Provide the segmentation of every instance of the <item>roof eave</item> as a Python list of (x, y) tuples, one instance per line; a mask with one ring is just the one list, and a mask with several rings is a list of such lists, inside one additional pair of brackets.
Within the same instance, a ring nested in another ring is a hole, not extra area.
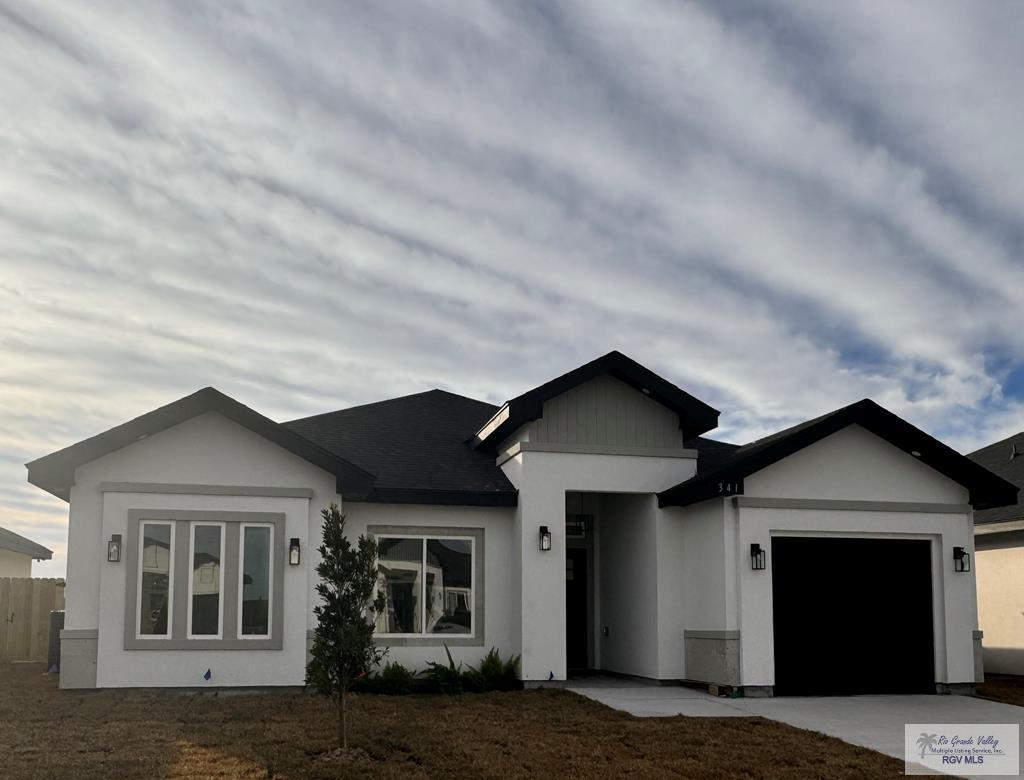
[(366, 495), (372, 492), (375, 479), (373, 475), (213, 388), (208, 387), (108, 430), (26, 464), (29, 482), (68, 502), (77, 467), (130, 445), (151, 435), (208, 412), (215, 412), (248, 429), (335, 476), (338, 494)]
[(706, 474), (685, 481), (658, 494), (659, 506), (686, 506), (721, 495), (742, 494), (744, 478), (850, 425), (859, 425), (911, 456), (968, 489), (970, 503), (977, 510), (1011, 505), (1017, 502), (1017, 487), (880, 406), (869, 399), (864, 399), (824, 417), (821, 421), (800, 430), (745, 457), (740, 451), (736, 461)]
[(350, 501), (373, 503), (439, 505), (490, 507), (516, 507), (518, 503), (518, 491), (481, 491), (459, 490), (440, 490), (425, 488), (376, 488), (373, 492), (363, 498), (349, 498)]

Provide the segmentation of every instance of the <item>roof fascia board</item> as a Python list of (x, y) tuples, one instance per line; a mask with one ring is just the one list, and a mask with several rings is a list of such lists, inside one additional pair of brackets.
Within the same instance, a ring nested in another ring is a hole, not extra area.
[(506, 402), (476, 433), (471, 440), (471, 444), (475, 448), (485, 440), (504, 423), (509, 419), (509, 404)]
[(477, 506), (482, 507), (514, 507), (518, 505), (518, 492), (500, 491), (472, 491), (390, 488), (378, 488), (365, 497), (347, 499), (350, 501), (374, 503)]
[(24, 555), (30, 556), (35, 560), (51, 560), (53, 552), (47, 548), (8, 529), (0, 529), (0, 548)]
[(968, 504), (937, 503), (904, 501), (850, 500), (736, 496), (731, 499), (737, 507), (756, 509), (814, 510), (837, 511), (874, 511), (941, 514), (969, 514), (973, 508)]
[(975, 535), (984, 535), (1005, 533), (1024, 530), (1024, 519), (1014, 520), (999, 521), (988, 523), (975, 523), (974, 528)]
[(632, 447), (609, 445), (585, 445), (522, 441), (515, 444), (499, 453), (495, 461), (498, 466), (524, 452), (537, 452), (582, 455), (648, 457), (684, 459), (692, 460), (698, 458), (698, 452), (693, 449), (649, 447)]

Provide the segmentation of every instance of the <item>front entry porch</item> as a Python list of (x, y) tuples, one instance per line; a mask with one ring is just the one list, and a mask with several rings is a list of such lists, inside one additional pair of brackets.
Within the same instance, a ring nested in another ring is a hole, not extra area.
[(567, 674), (571, 678), (587, 672), (603, 671), (652, 679), (660, 678), (658, 653), (657, 530), (658, 517), (651, 495), (568, 491), (566, 495), (565, 532), (565, 647)]

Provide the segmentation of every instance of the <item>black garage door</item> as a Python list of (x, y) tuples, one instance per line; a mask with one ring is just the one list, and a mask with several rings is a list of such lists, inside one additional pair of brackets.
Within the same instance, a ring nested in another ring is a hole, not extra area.
[(835, 538), (773, 537), (771, 567), (773, 590), (776, 695), (834, 695), (880, 693), (934, 693), (933, 631), (930, 545), (928, 541)]

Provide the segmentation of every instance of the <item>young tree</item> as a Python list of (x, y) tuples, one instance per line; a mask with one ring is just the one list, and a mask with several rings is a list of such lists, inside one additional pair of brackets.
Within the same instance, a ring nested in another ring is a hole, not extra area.
[(360, 535), (356, 547), (344, 536), (345, 518), (334, 503), (322, 511), (323, 544), (318, 548), (322, 559), (316, 568), (320, 581), (315, 588), (323, 601), (313, 609), (318, 619), (306, 679), (321, 695), (337, 700), (339, 748), (347, 749), (346, 696), (354, 681), (383, 659), (387, 651), (376, 647), (373, 638), (375, 617), (385, 609), (386, 595), (380, 591), (374, 599), (374, 591), (377, 580), (377, 543), (371, 538)]

